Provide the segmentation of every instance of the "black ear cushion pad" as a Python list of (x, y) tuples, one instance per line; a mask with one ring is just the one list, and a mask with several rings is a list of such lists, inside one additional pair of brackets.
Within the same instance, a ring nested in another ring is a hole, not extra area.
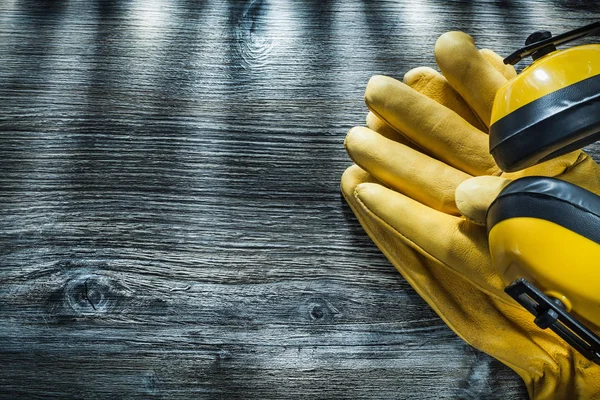
[(511, 172), (519, 170), (583, 147), (600, 139), (600, 75), (596, 75), (549, 94), (521, 107), (492, 124), (490, 128), (490, 152), (502, 170)]
[(490, 206), (487, 213), (486, 218), (488, 233), (498, 223), (509, 218), (524, 217), (538, 218), (558, 224), (595, 242), (600, 244), (600, 196), (595, 194), (580, 187), (555, 178), (533, 176), (517, 179), (504, 188)]

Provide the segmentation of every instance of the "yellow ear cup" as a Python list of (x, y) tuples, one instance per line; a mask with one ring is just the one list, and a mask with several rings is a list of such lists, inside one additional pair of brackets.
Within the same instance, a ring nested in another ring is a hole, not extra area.
[(510, 172), (519, 170), (577, 149), (600, 139), (600, 43), (575, 47), (565, 50), (552, 52), (540, 58), (500, 88), (496, 95), (492, 111), (490, 131), (490, 152), (502, 170)]
[(600, 327), (600, 197), (577, 186), (553, 178), (529, 177), (517, 180), (508, 185), (491, 205), (487, 216), (490, 250), (493, 262), (502, 278), (507, 285), (519, 278), (525, 278), (550, 297), (558, 298), (567, 310)]
[(491, 117), (491, 125), (522, 107), (527, 105), (543, 97), (600, 74), (600, 44), (589, 44), (550, 53), (538, 59), (501, 87), (496, 94)]
[(489, 236), (492, 259), (503, 279), (507, 285), (519, 278), (525, 278), (549, 296), (560, 300), (568, 311), (578, 315), (600, 327), (600, 264), (600, 245), (557, 224), (539, 218), (513, 218), (501, 222), (492, 229)]

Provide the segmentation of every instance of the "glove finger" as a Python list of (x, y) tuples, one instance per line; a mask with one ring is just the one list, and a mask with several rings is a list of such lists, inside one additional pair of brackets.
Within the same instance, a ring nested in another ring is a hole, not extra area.
[(372, 112), (368, 112), (366, 119), (366, 126), (370, 129), (389, 139), (402, 144), (406, 146), (410, 147), (418, 151), (425, 152), (422, 148), (413, 142), (410, 141), (406, 136), (389, 125), (384, 121), (378, 117)]
[(341, 191), (344, 196), (348, 199), (352, 198), (356, 186), (362, 183), (378, 183), (377, 180), (364, 170), (357, 165), (352, 165), (346, 169), (342, 176), (341, 183)]
[[(454, 111), (475, 127), (483, 131), (487, 131), (487, 126), (484, 125), (479, 118), (454, 88), (450, 85), (445, 77), (434, 69), (427, 67), (418, 67), (408, 71), (404, 76), (403, 82), (412, 88)], [(483, 49), (479, 51), (484, 58), (508, 80), (516, 76), (516, 72), (513, 66), (509, 64), (504, 64), (502, 57), (493, 51), (488, 49)]]
[(504, 284), (492, 265), (489, 255), (486, 227), (473, 224), (463, 218), (450, 215), (433, 209), (410, 198), (378, 184), (370, 183), (360, 183), (354, 191), (354, 196), (362, 207), (360, 212), (373, 214), (383, 224), (387, 224), (396, 231), (403, 242), (415, 250), (428, 257), (437, 260), (450, 269), (467, 278), (487, 293), (505, 299), (503, 292)]
[(581, 151), (577, 151), (564, 156), (577, 157), (559, 178), (579, 186), (600, 196), (600, 166), (587, 154)]
[(348, 132), (345, 142), (346, 150), (354, 162), (384, 184), (432, 208), (446, 213), (458, 215), (459, 211), (456, 206), (454, 196), (456, 187), (462, 182), (470, 177), (470, 175), (451, 167), (420, 152), (386, 138), (376, 132), (364, 127), (355, 127)]
[(463, 98), (476, 113), (486, 126), (490, 126), (491, 112), (493, 103), (496, 92), (508, 79), (501, 73), (479, 52), (470, 36), (462, 32), (448, 32), (439, 37), (436, 43), (434, 53), (438, 67), (450, 84)]
[(479, 225), (485, 225), (487, 211), (492, 202), (496, 199), (501, 190), (509, 184), (511, 180), (506, 178), (493, 176), (481, 176), (471, 178), (462, 182), (456, 189), (455, 194), (455, 201), (458, 209), (463, 216), (472, 222)]
[(412, 141), (416, 143), (438, 159), (471, 175), (493, 175), (498, 173), (498, 168), (488, 150), (488, 135), (475, 128), (453, 111), (395, 79), (383, 76), (374, 76), (369, 81), (365, 94), (365, 102), (371, 111), (397, 130), (401, 131)]
[(403, 83), (452, 110), (476, 128), (483, 131), (488, 129), (479, 119), (460, 95), (450, 85), (443, 75), (431, 68), (427, 67), (418, 67), (408, 71), (403, 78)]
[(489, 49), (481, 49), (479, 52), (490, 64), (504, 76), (507, 80), (514, 78), (517, 74), (515, 69), (512, 65), (508, 64), (504, 64), (503, 58), (499, 55), (493, 51)]

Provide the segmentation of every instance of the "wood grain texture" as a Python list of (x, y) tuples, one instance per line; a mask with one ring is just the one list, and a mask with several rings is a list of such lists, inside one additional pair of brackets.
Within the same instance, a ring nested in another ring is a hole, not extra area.
[(545, 27), (557, 32), (592, 21), (599, 13), (600, 5), (582, 1), (282, 1), (141, 1), (60, 1), (7, 0), (0, 2), (0, 355), (0, 398), (204, 398), (208, 399), (325, 398), (385, 399), (434, 398), (526, 398), (524, 387), (514, 372), (460, 341), (411, 289), (364, 234), (338, 192), (340, 174), (350, 163), (341, 144), (348, 128), (364, 122), (363, 89), (369, 77), (377, 73), (399, 76), (415, 65), (433, 65), (432, 47), (439, 34), (454, 29), (469, 31), (482, 47), (492, 47), (503, 55), (520, 46), (527, 32)]

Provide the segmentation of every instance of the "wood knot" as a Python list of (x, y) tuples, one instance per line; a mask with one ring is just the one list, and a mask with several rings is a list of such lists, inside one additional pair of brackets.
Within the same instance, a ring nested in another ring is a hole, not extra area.
[(263, 25), (266, 17), (266, 6), (264, 0), (255, 0), (250, 2), (243, 14), (241, 19), (235, 29), (237, 49), (242, 61), (242, 67), (246, 69), (259, 69), (268, 64), (270, 60), (270, 56), (273, 46), (273, 42)]
[(133, 297), (133, 292), (115, 277), (110, 276), (105, 264), (95, 263), (90, 263), (83, 261), (59, 262), (58, 268), (51, 276), (46, 279), (47, 283), (45, 290), (48, 294), (44, 296), (43, 304), (47, 314), (44, 320), (60, 323), (69, 323), (76, 322), (81, 319), (90, 319), (110, 314), (114, 316), (123, 312), (125, 306), (129, 304)]
[(310, 316), (313, 320), (317, 320), (323, 318), (325, 315), (325, 313), (323, 309), (323, 306), (319, 304), (315, 304), (310, 312)]
[(334, 319), (342, 315), (339, 310), (331, 304), (328, 300), (319, 298), (312, 298), (305, 302), (303, 309), (303, 313), (307, 316), (309, 321), (314, 322), (323, 323), (330, 322)]
[(64, 297), (70, 308), (78, 314), (87, 315), (105, 313), (110, 309), (114, 299), (111, 295), (111, 282), (105, 277), (95, 274), (82, 274), (68, 281), (64, 290)]

